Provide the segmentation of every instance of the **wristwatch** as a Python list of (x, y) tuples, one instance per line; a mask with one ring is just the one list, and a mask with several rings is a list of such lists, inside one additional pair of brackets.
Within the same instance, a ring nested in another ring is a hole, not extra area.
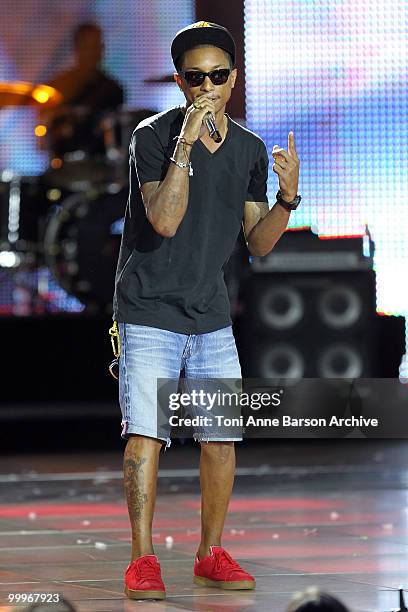
[(288, 202), (283, 199), (281, 190), (279, 189), (276, 195), (276, 199), (278, 203), (284, 207), (285, 209), (289, 211), (296, 210), (301, 200), (302, 199), (300, 195), (298, 195), (290, 202)]

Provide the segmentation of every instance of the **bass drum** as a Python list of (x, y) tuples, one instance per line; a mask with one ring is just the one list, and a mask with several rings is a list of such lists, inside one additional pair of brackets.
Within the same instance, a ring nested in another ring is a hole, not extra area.
[(80, 193), (69, 196), (48, 220), (44, 238), (45, 262), (50, 268), (61, 287), (81, 301), (92, 312), (100, 312), (111, 314), (114, 289), (114, 282), (128, 193), (128, 187), (112, 192), (113, 186), (111, 191)]

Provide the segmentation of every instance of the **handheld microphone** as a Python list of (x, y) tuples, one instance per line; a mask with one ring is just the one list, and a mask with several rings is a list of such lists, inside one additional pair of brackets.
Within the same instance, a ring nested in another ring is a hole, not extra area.
[(204, 118), (204, 122), (207, 129), (211, 138), (217, 143), (221, 142), (223, 140), (222, 139), (221, 135), (216, 126), (215, 121), (211, 113), (207, 113)]

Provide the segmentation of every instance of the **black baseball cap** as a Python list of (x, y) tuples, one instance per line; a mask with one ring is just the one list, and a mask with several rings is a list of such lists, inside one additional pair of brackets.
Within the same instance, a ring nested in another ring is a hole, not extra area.
[(234, 39), (229, 31), (224, 27), (215, 23), (200, 21), (189, 25), (177, 32), (173, 40), (171, 47), (171, 53), (174, 65), (177, 67), (177, 62), (183, 53), (196, 46), (206, 44), (214, 46), (222, 49), (229, 53), (232, 59), (233, 65), (235, 65), (235, 59), (236, 51)]

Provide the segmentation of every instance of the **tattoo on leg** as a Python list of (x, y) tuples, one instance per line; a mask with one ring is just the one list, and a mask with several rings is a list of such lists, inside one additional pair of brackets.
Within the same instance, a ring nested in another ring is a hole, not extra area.
[(142, 466), (147, 462), (146, 457), (138, 457), (135, 459), (125, 459), (124, 466), (124, 484), (129, 513), (129, 515), (133, 528), (136, 527), (136, 522), (140, 520), (144, 507), (148, 500), (147, 494), (143, 492), (145, 483)]
[(218, 447), (218, 451), (219, 459), (220, 463), (225, 464), (227, 463), (231, 455), (231, 448), (233, 448), (229, 445), (221, 444)]

